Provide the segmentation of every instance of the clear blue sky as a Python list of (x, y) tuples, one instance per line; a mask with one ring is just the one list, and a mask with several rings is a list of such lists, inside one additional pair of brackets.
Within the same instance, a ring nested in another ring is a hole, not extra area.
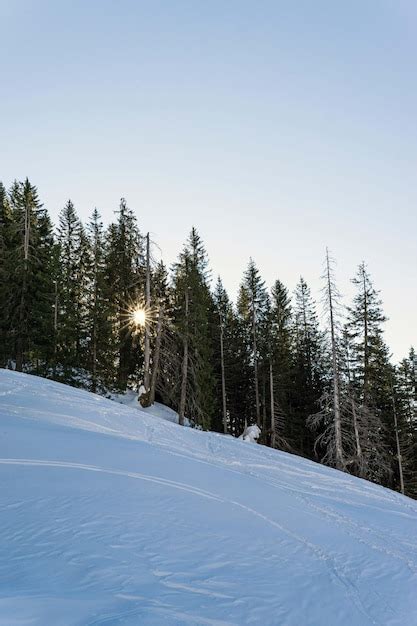
[(54, 219), (69, 196), (84, 219), (96, 205), (108, 222), (122, 195), (136, 211), (142, 231), (151, 230), (167, 263), (173, 261), (192, 224), (197, 226), (206, 244), (214, 273), (220, 273), (233, 296), (250, 255), (254, 258), (268, 284), (278, 277), (292, 290), (302, 273), (317, 297), (324, 249), (328, 244), (338, 261), (339, 286), (349, 300), (352, 290), (349, 280), (359, 262), (366, 259), (389, 316), (386, 337), (397, 358), (405, 356), (411, 343), (417, 345), (417, 67), (417, 5), (415, 0), (299, 0), (274, 1), (214, 0), (162, 1), (104, 0), (46, 1), (0, 0), (0, 179), (8, 186), (14, 178), (30, 177)]

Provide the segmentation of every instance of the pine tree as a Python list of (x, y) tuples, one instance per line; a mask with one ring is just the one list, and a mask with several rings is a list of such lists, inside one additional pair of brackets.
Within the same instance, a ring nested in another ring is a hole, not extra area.
[(87, 367), (87, 298), (89, 294), (87, 273), (90, 253), (88, 240), (83, 226), (76, 213), (73, 203), (69, 200), (64, 207), (59, 217), (58, 235), (60, 275), (58, 281), (58, 295), (57, 338), (59, 364), (64, 367), (63, 376), (69, 382), (75, 382), (78, 377), (78, 369)]
[(290, 394), (292, 370), (293, 350), (292, 315), (291, 304), (288, 289), (277, 279), (271, 290), (270, 335), (270, 372), (271, 416), (274, 420), (271, 424), (271, 445), (281, 447), (288, 448), (288, 444), (285, 439), (285, 435), (288, 428), (288, 418), (290, 410)]
[(15, 359), (17, 371), (22, 371), (23, 366), (35, 368), (40, 372), (53, 348), (53, 294), (52, 271), (53, 247), (52, 227), (48, 214), (39, 201), (37, 189), (27, 179), (23, 182), (14, 182), (9, 195), (11, 217), (9, 247), (6, 263), (7, 279), (9, 287), (6, 298), (5, 315), (7, 322), (7, 331), (13, 342), (10, 355)]
[(117, 215), (117, 221), (109, 226), (106, 237), (106, 289), (110, 310), (110, 318), (113, 324), (114, 331), (112, 340), (113, 362), (118, 364), (114, 375), (114, 382), (122, 390), (126, 389), (130, 377), (141, 371), (143, 356), (141, 342), (136, 340), (141, 336), (136, 337), (131, 322), (132, 309), (139, 303), (144, 304), (144, 260), (143, 241), (134, 214), (127, 206), (126, 201), (122, 197)]
[(254, 410), (254, 420), (261, 429), (262, 427), (259, 366), (261, 360), (265, 358), (265, 344), (266, 328), (268, 323), (269, 303), (269, 298), (265, 285), (253, 260), (250, 259), (247, 269), (244, 274), (239, 293), (237, 306), (239, 315), (242, 321), (245, 332), (248, 349), (251, 353), (253, 373), (253, 381), (252, 385), (254, 400), (253, 404)]
[[(397, 442), (397, 458), (400, 454), (403, 485), (403, 492), (412, 497), (417, 498), (417, 355), (412, 347), (408, 357), (403, 359), (396, 369), (394, 380), (393, 400), (395, 413), (395, 427)], [(400, 469), (398, 462), (398, 474)], [(399, 485), (401, 490), (401, 479)], [(398, 475), (398, 479), (402, 478)]]
[(397, 376), (399, 388), (401, 392), (403, 408), (408, 423), (410, 427), (417, 427), (417, 354), (413, 348), (411, 348), (408, 357), (402, 360), (398, 368), (398, 374)]
[(361, 432), (362, 466), (360, 472), (362, 476), (371, 480), (382, 481), (388, 484), (390, 480), (392, 460), (396, 454), (395, 435), (393, 425), (393, 401), (392, 384), (393, 372), (387, 347), (384, 342), (382, 325), (386, 320), (378, 293), (375, 289), (365, 264), (360, 263), (356, 277), (352, 281), (358, 289), (352, 306), (349, 310), (349, 316), (347, 327), (351, 343), (350, 367), (352, 380), (352, 387), (359, 413), (359, 420)]
[(8, 313), (9, 309), (8, 302), (11, 295), (11, 287), (9, 278), (10, 266), (10, 257), (12, 250), (12, 217), (6, 190), (3, 184), (0, 181), (0, 304), (0, 365), (6, 365), (11, 349), (9, 335)]
[(104, 229), (98, 209), (94, 209), (87, 228), (88, 246), (88, 262), (86, 274), (89, 294), (86, 303), (86, 323), (88, 343), (88, 368), (91, 374), (91, 390), (95, 393), (99, 384), (103, 385), (108, 382), (106, 363), (111, 359), (111, 353), (108, 349), (112, 331), (109, 319), (109, 305), (105, 287), (105, 244)]
[(329, 354), (329, 381), (320, 400), (320, 411), (309, 417), (308, 424), (319, 431), (314, 448), (323, 450), (322, 461), (343, 470), (349, 471), (363, 477), (375, 479), (377, 475), (382, 476), (387, 466), (386, 449), (382, 440), (382, 426), (378, 414), (360, 402), (354, 389), (351, 368), (351, 355), (354, 351), (350, 337), (345, 328), (342, 336), (340, 320), (340, 296), (335, 283), (332, 259), (327, 251), (326, 255), (324, 279), (325, 285), (323, 289), (325, 311), (327, 320), (327, 334)]
[[(213, 350), (214, 362), (214, 369), (216, 381), (216, 408), (215, 415), (217, 419), (213, 421), (212, 427), (217, 430), (227, 433), (229, 429), (230, 415), (230, 409), (228, 409), (228, 396), (226, 382), (226, 377), (228, 373), (228, 365), (226, 357), (230, 343), (230, 327), (232, 320), (233, 313), (232, 306), (226, 291), (219, 275), (213, 296), (214, 300), (215, 319), (213, 324), (214, 346)], [(218, 416), (221, 416), (221, 424)]]
[(352, 281), (357, 290), (353, 305), (349, 310), (349, 321), (347, 326), (354, 344), (353, 359), (352, 366), (357, 387), (359, 388), (363, 404), (367, 406), (376, 403), (373, 394), (373, 384), (375, 380), (374, 374), (379, 352), (381, 346), (382, 324), (387, 320), (383, 313), (379, 296), (373, 285), (365, 263), (360, 263), (356, 277)]
[[(225, 422), (224, 417), (226, 408), (226, 422), (227, 432), (236, 436), (242, 435), (245, 425), (253, 419), (253, 398), (250, 392), (253, 384), (253, 370), (251, 362), (251, 353), (248, 347), (245, 324), (237, 313), (219, 277), (213, 295), (214, 303), (214, 314), (212, 318), (213, 358), (213, 366), (216, 384), (214, 417), (212, 423), (212, 428), (220, 432), (225, 432)], [(223, 348), (223, 362), (224, 376), (222, 370), (222, 346)], [(224, 377), (224, 391), (223, 388), (223, 375)]]
[(307, 417), (316, 412), (325, 387), (325, 372), (326, 368), (323, 333), (320, 331), (315, 302), (312, 299), (310, 290), (304, 279), (300, 278), (295, 293), (293, 383), (291, 393), (292, 414), (286, 438), (295, 450), (312, 457), (314, 444), (311, 433), (306, 425)]
[(179, 386), (179, 397), (178, 401), (180, 420), (184, 420), (185, 414), (195, 419), (200, 426), (208, 429), (213, 414), (214, 402), (213, 396), (214, 390), (214, 382), (212, 364), (212, 339), (210, 335), (210, 316), (213, 309), (213, 303), (209, 287), (208, 259), (204, 246), (197, 231), (194, 227), (174, 268), (173, 295), (174, 308), (173, 313), (173, 321), (181, 346), (179, 350), (181, 361), (181, 382)]
[(169, 332), (169, 326), (171, 318), (170, 289), (168, 283), (168, 272), (163, 262), (161, 260), (157, 265), (152, 274), (151, 289), (151, 299), (154, 304), (149, 314), (154, 325), (154, 329), (150, 324), (151, 338), (151, 369), (149, 399), (149, 405), (153, 405), (158, 390), (162, 391), (163, 387), (164, 373), (170, 369), (165, 367), (166, 360), (163, 359), (164, 351), (168, 357), (168, 350), (167, 348)]

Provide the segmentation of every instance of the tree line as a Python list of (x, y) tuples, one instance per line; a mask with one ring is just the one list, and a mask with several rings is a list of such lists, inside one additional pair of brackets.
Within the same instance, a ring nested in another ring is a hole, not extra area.
[(305, 280), (301, 277), (293, 295), (278, 278), (269, 291), (252, 259), (244, 272), (236, 303), (232, 302), (220, 278), (212, 284), (207, 253), (197, 230), (193, 228), (172, 268), (153, 260), (151, 241), (140, 231), (135, 214), (122, 199), (111, 224), (105, 227), (96, 208), (86, 224), (82, 223), (71, 200), (63, 206), (56, 229), (39, 198), (37, 188), (28, 181), (14, 182), (8, 191), (0, 182), (0, 365), (45, 376), (102, 394), (141, 386), (140, 402), (145, 406), (158, 400), (177, 410), (181, 424), (188, 418), (195, 426), (239, 436), (250, 423), (260, 426), (261, 443), (309, 458), (417, 497), (417, 357), (413, 348), (399, 364), (393, 364), (383, 331), (385, 318), (380, 297), (365, 263), (360, 264), (352, 280), (357, 292), (349, 308), (341, 304), (331, 254), (325, 251), (322, 300), (324, 323), (319, 323), (318, 307)]

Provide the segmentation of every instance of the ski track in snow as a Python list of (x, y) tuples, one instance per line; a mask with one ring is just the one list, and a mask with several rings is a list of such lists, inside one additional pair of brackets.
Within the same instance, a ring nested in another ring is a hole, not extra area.
[(67, 386), (0, 369), (0, 608), (0, 626), (35, 625), (202, 625), (223, 626), (255, 624), (262, 626), (417, 626), (417, 503), (396, 493), (294, 456), (214, 433), (206, 433), (175, 425), (170, 410), (159, 406), (145, 411), (119, 404)]
[[(340, 581), (345, 586), (348, 593), (361, 611), (375, 624), (363, 606), (356, 588), (344, 575), (341, 570), (337, 568), (333, 560), (325, 552), (302, 537), (295, 534), (285, 527), (248, 506), (232, 500), (224, 500), (212, 493), (199, 489), (191, 488), (184, 484), (147, 475), (130, 472), (111, 470), (100, 467), (76, 463), (70, 463), (54, 461), (41, 461), (33, 459), (0, 459), (0, 464), (9, 465), (20, 465), (38, 467), (49, 467), (90, 471), (153, 482), (159, 484), (190, 493), (202, 497), (220, 501), (227, 504), (239, 507), (246, 512), (257, 517), (286, 534), (311, 552), (317, 558), (326, 562), (336, 581)], [(216, 594), (203, 590), (194, 589), (178, 583), (165, 583), (169, 587), (191, 590), (195, 593), (213, 595), (217, 597), (229, 597), (222, 594)]]

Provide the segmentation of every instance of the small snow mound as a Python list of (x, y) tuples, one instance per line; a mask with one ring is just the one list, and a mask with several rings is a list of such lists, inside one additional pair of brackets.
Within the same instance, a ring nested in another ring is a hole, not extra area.
[[(145, 388), (141, 386), (138, 392), (130, 389), (118, 394), (114, 393), (109, 395), (108, 398), (118, 403), (137, 410), (142, 413), (145, 412), (150, 415), (170, 422), (178, 424), (179, 422), (179, 417), (177, 412), (170, 408), (160, 403), (156, 402), (152, 405), (148, 407), (142, 407), (140, 401), (140, 397)], [(187, 418), (185, 418), (184, 425), (190, 427), (194, 424)]]
[(244, 433), (238, 438), (244, 440), (242, 441), (247, 441), (251, 443), (257, 443), (259, 438), (261, 434), (261, 429), (256, 425), (252, 425), (247, 427), (246, 426)]

